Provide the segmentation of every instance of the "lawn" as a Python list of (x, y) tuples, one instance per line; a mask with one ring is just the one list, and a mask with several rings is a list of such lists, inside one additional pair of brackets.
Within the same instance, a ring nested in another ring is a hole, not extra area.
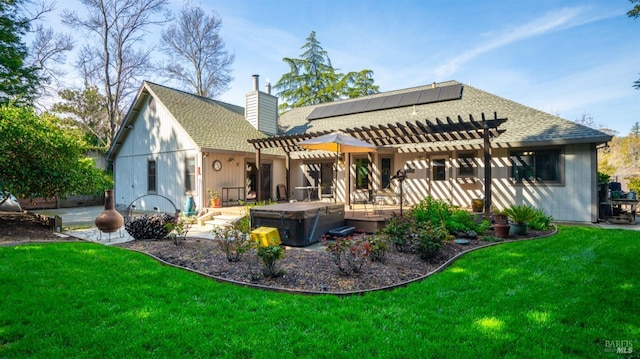
[[(503, 244), (469, 253), (442, 272), (404, 288), (349, 297), (294, 295), (256, 290), (217, 282), (179, 269), (163, 266), (142, 254), (91, 243), (34, 244), (0, 248), (0, 357), (60, 358), (147, 357), (180, 358), (192, 357), (269, 358), (303, 357), (324, 358), (355, 357), (385, 357), (402, 358), (447, 357), (478, 358), (637, 357), (640, 350), (640, 272), (637, 265), (640, 253), (640, 232), (562, 226), (558, 235), (549, 238)], [(614, 352), (632, 350), (631, 355)]]

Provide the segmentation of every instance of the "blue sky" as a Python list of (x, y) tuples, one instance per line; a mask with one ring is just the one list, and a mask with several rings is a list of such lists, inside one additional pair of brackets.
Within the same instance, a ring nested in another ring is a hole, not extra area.
[[(633, 5), (626, 0), (574, 1), (529, 0), (511, 1), (419, 1), (366, 1), (344, 0), (318, 1), (284, 1), (235, 0), (231, 1), (202, 1), (202, 8), (216, 10), (223, 20), (222, 36), (229, 50), (236, 53), (231, 89), (218, 99), (243, 106), (244, 95), (252, 86), (251, 74), (259, 74), (262, 89), (267, 78), (274, 84), (288, 69), (282, 57), (299, 57), (307, 37), (313, 30), (335, 66), (343, 72), (371, 69), (382, 92), (451, 80), (455, 80), (570, 120), (580, 119), (585, 112), (591, 114), (595, 123), (618, 131), (618, 135), (627, 135), (633, 123), (640, 121), (640, 91), (632, 88), (632, 83), (640, 77), (640, 21), (629, 18), (626, 13)], [(183, 2), (174, 0), (171, 7), (178, 9)]]
[[(632, 83), (640, 77), (640, 19), (629, 18), (626, 14), (633, 6), (628, 0), (591, 0), (573, 1), (551, 0), (369, 0), (201, 0), (192, 0), (206, 10), (215, 10), (223, 20), (221, 34), (229, 51), (236, 55), (229, 91), (217, 98), (223, 101), (243, 106), (245, 93), (252, 89), (252, 74), (259, 74), (261, 90), (268, 78), (273, 85), (289, 69), (282, 59), (286, 57), (299, 57), (308, 36), (313, 31), (336, 68), (343, 72), (371, 69), (380, 91), (390, 91), (444, 81), (455, 80), (573, 121), (589, 113), (596, 125), (612, 129), (622, 136), (627, 135), (635, 122), (640, 122), (640, 91), (633, 88)], [(158, 42), (159, 29), (151, 29), (148, 44)], [(170, 8), (177, 13), (184, 0), (170, 0)], [(57, 4), (60, 10), (71, 5), (66, 2)], [(69, 28), (59, 25), (59, 30), (70, 32)]]

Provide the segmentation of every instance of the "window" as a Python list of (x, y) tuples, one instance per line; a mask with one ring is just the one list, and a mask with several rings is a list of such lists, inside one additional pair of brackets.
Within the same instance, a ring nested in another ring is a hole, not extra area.
[(154, 160), (150, 160), (149, 159), (147, 168), (148, 186), (148, 192), (156, 192), (157, 186), (157, 174), (156, 161)]
[(196, 190), (196, 184), (195, 157), (186, 157), (185, 160), (185, 194), (192, 194), (192, 192)]
[(539, 150), (517, 151), (511, 153), (512, 175), (513, 179), (518, 182), (527, 181), (552, 182), (561, 182), (560, 169), (561, 163), (561, 151), (558, 149), (551, 149), (549, 150)]
[(369, 189), (369, 163), (368, 159), (355, 159), (356, 175), (356, 189)]
[(446, 159), (435, 159), (433, 160), (432, 161), (432, 177), (433, 181), (442, 181), (446, 180)]
[(389, 188), (391, 183), (392, 172), (391, 169), (391, 158), (381, 158), (381, 184), (382, 188)]
[(458, 177), (464, 178), (465, 177), (477, 177), (476, 170), (476, 161), (474, 153), (462, 153), (458, 155), (458, 162), (459, 166), (458, 171)]

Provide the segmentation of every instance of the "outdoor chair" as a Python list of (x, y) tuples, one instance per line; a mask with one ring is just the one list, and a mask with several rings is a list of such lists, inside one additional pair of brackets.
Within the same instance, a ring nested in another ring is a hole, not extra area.
[(335, 187), (331, 186), (327, 188), (330, 190), (328, 191), (330, 192), (326, 193), (323, 191), (321, 191), (321, 199), (323, 200), (327, 199), (329, 201), (333, 201), (335, 197), (335, 193), (334, 188)]
[[(373, 202), (370, 198), (368, 190), (357, 190), (352, 193), (352, 197), (351, 202), (353, 204), (360, 204), (364, 205), (364, 210), (366, 218), (367, 217), (369, 217), (368, 205), (370, 205), (372, 208), (374, 203)], [(355, 211), (352, 211), (352, 216), (355, 216)]]

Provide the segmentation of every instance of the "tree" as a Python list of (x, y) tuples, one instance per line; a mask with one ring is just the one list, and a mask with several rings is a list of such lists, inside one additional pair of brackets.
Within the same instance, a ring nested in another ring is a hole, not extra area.
[(72, 124), (77, 125), (85, 135), (86, 141), (91, 145), (97, 147), (108, 148), (110, 144), (108, 116), (106, 109), (106, 97), (99, 93), (97, 86), (87, 86), (82, 90), (65, 89), (58, 92), (59, 97), (64, 101), (53, 105), (52, 111), (58, 113), (71, 115)]
[[(640, 17), (640, 0), (629, 0), (632, 4), (636, 3), (636, 5), (629, 11), (627, 13), (628, 16), (634, 19), (636, 19)], [(633, 83), (633, 87), (639, 90), (640, 90), (640, 78)]]
[(282, 97), (284, 101), (279, 107), (281, 112), (293, 108), (329, 102), (346, 97), (356, 97), (372, 93), (378, 92), (378, 87), (373, 85), (373, 72), (369, 70), (363, 70), (359, 72), (351, 72), (346, 75), (337, 72), (332, 65), (327, 52), (321, 47), (313, 30), (302, 47), (305, 51), (301, 54), (301, 58), (286, 58), (282, 60), (289, 65), (290, 71), (282, 76), (274, 87), (278, 92), (278, 96)]
[(157, 14), (164, 14), (168, 0), (80, 0), (87, 10), (86, 18), (81, 18), (75, 11), (65, 10), (62, 15), (63, 22), (75, 29), (86, 31), (94, 39), (82, 47), (76, 66), (81, 71), (86, 83), (98, 84), (102, 86), (105, 95), (109, 126), (109, 139), (113, 140), (121, 123), (124, 110), (124, 100), (138, 88), (138, 81), (150, 68), (150, 58), (151, 48), (139, 47), (149, 26), (165, 23), (167, 16), (157, 19)]
[(177, 24), (170, 25), (161, 35), (161, 49), (171, 60), (162, 67), (168, 77), (177, 80), (189, 88), (193, 89), (197, 95), (208, 97), (216, 97), (228, 89), (228, 84), (234, 79), (231, 75), (231, 66), (235, 59), (235, 55), (230, 54), (226, 51), (224, 42), (219, 34), (222, 24), (222, 19), (214, 11), (210, 17), (199, 7), (187, 4), (181, 9)]
[(92, 160), (84, 156), (86, 146), (80, 137), (71, 132), (61, 129), (57, 118), (47, 114), (38, 116), (32, 108), (24, 106), (18, 107), (12, 104), (0, 105), (0, 138), (4, 139), (0, 143), (0, 191), (6, 191), (22, 198), (64, 196), (71, 194), (91, 194), (104, 189), (111, 185), (111, 180), (100, 170), (95, 167)]
[(5, 104), (11, 101), (20, 104), (30, 104), (33, 100), (39, 81), (36, 67), (26, 65), (27, 50), (26, 46), (21, 39), (30, 28), (28, 19), (22, 15), (19, 6), (23, 0), (0, 0), (0, 104)]

